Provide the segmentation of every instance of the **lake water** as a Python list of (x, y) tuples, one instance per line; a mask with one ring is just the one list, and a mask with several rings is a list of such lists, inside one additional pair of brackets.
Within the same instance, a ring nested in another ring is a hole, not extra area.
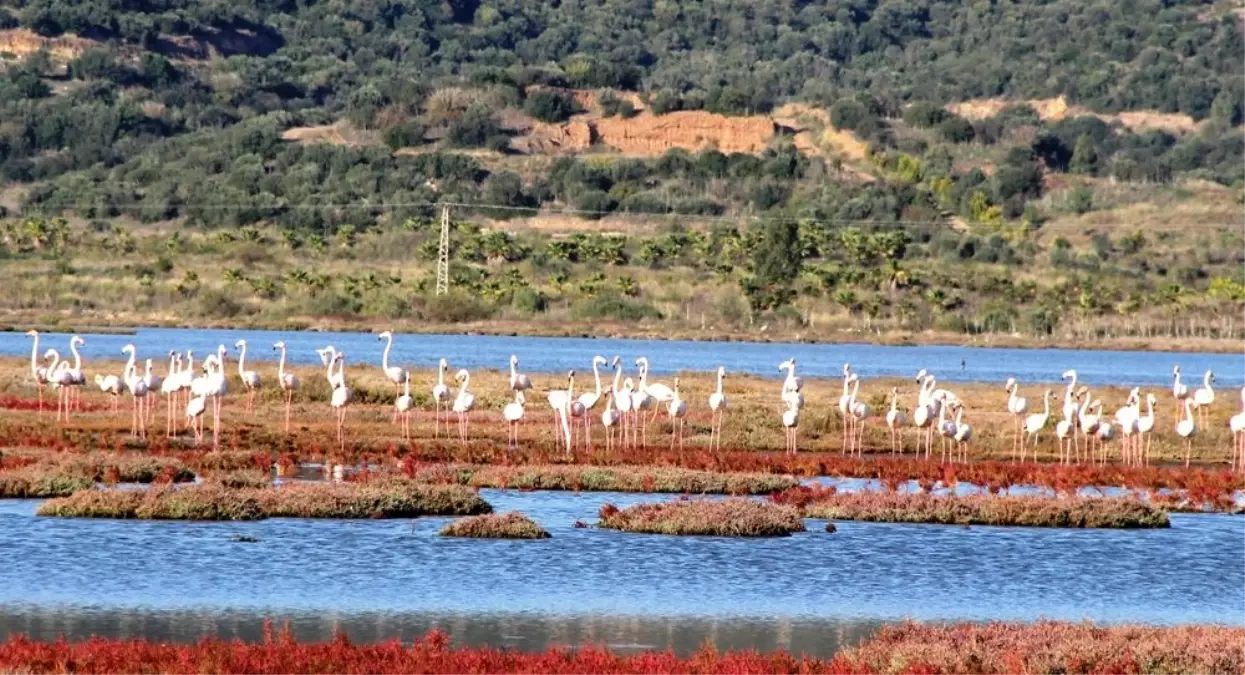
[[(836, 533), (825, 533), (821, 521), (807, 520), (809, 531), (787, 538), (753, 540), (642, 535), (573, 527), (577, 520), (594, 523), (599, 506), (662, 499), (653, 495), (482, 490), (497, 511), (519, 509), (550, 530), (553, 539), (527, 542), (441, 539), (435, 534), (448, 519), (337, 521), (275, 519), (250, 523), (195, 523), (36, 518), (37, 500), (0, 501), (0, 634), (17, 631), (44, 638), (98, 634), (191, 640), (208, 633), (256, 639), (263, 617), (289, 621), (300, 638), (324, 638), (339, 628), (357, 639), (410, 638), (438, 625), (462, 642), (531, 648), (593, 640), (622, 648), (667, 648), (688, 654), (709, 638), (722, 648), (783, 648), (825, 656), (865, 635), (880, 623), (909, 617), (922, 620), (1060, 619), (1167, 624), (1213, 622), (1245, 626), (1245, 519), (1223, 515), (1173, 514), (1171, 529), (1116, 531), (840, 523)], [(233, 535), (255, 536), (257, 543), (232, 542)]]
[[(412, 368), (433, 368), (442, 356), (454, 367), (507, 369), (510, 354), (518, 354), (522, 369), (529, 372), (557, 372), (572, 368), (589, 369), (593, 355), (623, 356), (630, 372), (635, 357), (648, 355), (653, 374), (669, 374), (680, 370), (713, 371), (720, 365), (731, 371), (779, 378), (778, 363), (795, 357), (800, 375), (815, 377), (838, 377), (845, 361), (864, 377), (909, 376), (926, 367), (943, 381), (1002, 381), (1011, 376), (1026, 383), (1059, 381), (1062, 371), (1075, 368), (1086, 384), (1170, 386), (1172, 366), (1180, 364), (1191, 389), (1199, 385), (1204, 371), (1214, 370), (1220, 388), (1240, 387), (1245, 381), (1245, 355), (1039, 349), (1013, 349), (936, 346), (905, 347), (858, 344), (806, 344), (442, 335), (397, 335), (391, 356), (391, 364)], [(247, 339), (253, 360), (274, 360), (271, 344), (282, 339), (288, 344), (290, 361), (305, 364), (319, 363), (315, 350), (330, 344), (347, 353), (350, 363), (380, 363), (383, 344), (371, 333), (142, 328), (131, 335), (85, 334), (84, 358), (121, 359), (121, 346), (134, 342), (141, 357), (165, 361), (168, 351), (192, 349), (201, 357), (223, 344), (231, 349), (238, 339)], [(0, 333), (0, 356), (29, 356), (32, 341), (22, 333)], [(48, 333), (41, 336), (40, 351), (52, 346), (65, 353), (70, 335)]]

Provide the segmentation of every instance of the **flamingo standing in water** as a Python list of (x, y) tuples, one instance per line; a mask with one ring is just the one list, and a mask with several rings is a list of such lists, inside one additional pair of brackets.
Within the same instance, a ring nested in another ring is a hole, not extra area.
[(503, 409), (503, 417), (507, 423), (508, 429), (508, 448), (512, 449), (516, 449), (518, 444), (518, 425), (524, 415), (525, 401), (523, 390), (514, 390), (514, 400), (506, 405)]
[(172, 438), (175, 430), (175, 417), (174, 412), (177, 402), (177, 393), (180, 389), (182, 376), (180, 354), (170, 349), (169, 355), (170, 359), (169, 371), (160, 386), (160, 391), (166, 402), (166, 438)]
[(453, 404), (453, 411), (457, 414), (459, 427), (460, 441), (465, 444), (468, 440), (469, 424), (469, 414), (475, 403), (475, 396), (468, 390), (470, 375), (466, 369), (461, 369), (455, 374), (455, 379), (459, 384), (459, 389)]
[(26, 332), (26, 336), (33, 338), (33, 342), (30, 362), (31, 368), (31, 374), (37, 388), (38, 394), (38, 410), (41, 415), (43, 411), (43, 396), (44, 388), (48, 383), (48, 368), (40, 365), (38, 361), (39, 339), (39, 333), (35, 330), (30, 330)]
[[(399, 389), (405, 382), (409, 375), (409, 373), (401, 368), (389, 365), (389, 357), (393, 344), (393, 335), (391, 331), (386, 330), (378, 335), (378, 340), (385, 340), (387, 341), (382, 358), (382, 370), (386, 378), (394, 385), (395, 399), (397, 398)], [(396, 422), (399, 414), (395, 408), (394, 418), (393, 421)]]
[(723, 384), (726, 373), (724, 366), (719, 366), (717, 373), (716, 390), (708, 397), (708, 404), (712, 413), (710, 447), (715, 450), (719, 450), (721, 446), (721, 430), (723, 418), (727, 407), (727, 399), (724, 392)]
[(253, 403), (256, 392), (261, 388), (261, 379), (257, 371), (244, 369), (247, 350), (247, 343), (245, 339), (241, 339), (236, 342), (235, 347), (239, 350), (238, 373), (240, 379), (247, 393), (247, 412), (253, 414)]
[(449, 370), (448, 362), (445, 358), (439, 359), (438, 370), (438, 383), (432, 387), (431, 392), (436, 408), (435, 414), (434, 431), (434, 438), (438, 438), (441, 423), (442, 413), (442, 408), (446, 409), (446, 416), (445, 425), (448, 433), (448, 406), (446, 405), (450, 400), (450, 391), (448, 386), (445, 381), (445, 375)]
[(413, 399), (410, 392), (410, 378), (409, 373), (404, 373), (403, 384), (404, 389), (403, 394), (396, 399), (395, 404), (395, 409), (402, 422), (403, 434), (404, 440), (410, 441), (410, 412), (413, 406)]
[(873, 414), (870, 406), (864, 402), (857, 400), (859, 385), (858, 376), (852, 375), (853, 384), (851, 406), (849, 411), (852, 419), (852, 425), (854, 432), (852, 441), (856, 454), (860, 457), (863, 447), (863, 438), (866, 427), (866, 420)]
[(280, 350), (278, 369), (278, 384), (285, 394), (286, 403), (285, 410), (285, 430), (288, 434), (290, 423), (290, 415), (292, 404), (292, 397), (294, 393), (300, 386), (299, 380), (295, 374), (286, 372), (285, 367), (287, 356), (287, 347), (283, 340), (273, 344), (274, 350)]
[[(344, 424), (346, 409), (352, 398), (352, 394), (345, 381), (344, 370), (345, 356), (344, 352), (339, 352), (334, 355), (329, 365), (330, 374), (329, 381), (335, 383), (331, 396), (330, 403), (335, 412), (337, 420), (337, 436), (339, 443), (339, 448), (344, 449)], [(335, 376), (331, 372), (335, 362), (338, 370)]]

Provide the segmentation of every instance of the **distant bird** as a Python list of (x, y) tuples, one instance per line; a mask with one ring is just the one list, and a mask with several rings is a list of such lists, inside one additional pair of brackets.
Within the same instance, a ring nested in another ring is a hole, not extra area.
[(964, 406), (961, 404), (956, 404), (955, 432), (953, 437), (957, 445), (961, 461), (968, 462), (967, 447), (972, 437), (972, 427), (963, 421)]
[(434, 438), (439, 436), (439, 432), (443, 407), (445, 410), (445, 425), (448, 433), (448, 417), (451, 397), (449, 388), (445, 381), (445, 376), (449, 369), (448, 362), (445, 358), (440, 358), (438, 366), (438, 382), (430, 391), (436, 407), (434, 429)]
[(679, 390), (679, 379), (676, 375), (674, 381), (673, 398), (667, 403), (667, 409), (671, 424), (671, 448), (674, 449), (676, 434), (678, 441), (678, 449), (683, 449), (685, 419), (688, 411), (688, 403), (681, 398)]
[(410, 380), (409, 373), (405, 373), (403, 380), (404, 393), (395, 400), (395, 409), (402, 422), (403, 434), (404, 439), (410, 441), (410, 417), (413, 406), (413, 399), (410, 392)]
[(1190, 467), (1192, 440), (1197, 432), (1197, 428), (1193, 414), (1193, 401), (1189, 399), (1185, 399), (1184, 403), (1185, 411), (1185, 419), (1179, 421), (1176, 426), (1176, 433), (1185, 440), (1186, 453), (1185, 462), (1185, 468)]
[(799, 415), (800, 411), (797, 407), (791, 406), (782, 412), (781, 420), (785, 430), (786, 440), (786, 452), (793, 455), (798, 452), (797, 445), (797, 432), (799, 421)]
[[(378, 335), (378, 340), (386, 340), (387, 342), (383, 352), (382, 361), (382, 371), (386, 378), (394, 385), (395, 399), (397, 398), (399, 389), (405, 382), (409, 375), (407, 371), (399, 367), (389, 365), (389, 357), (393, 344), (393, 335), (391, 331), (386, 330)], [(394, 421), (396, 422), (398, 414), (395, 408)]]
[(635, 426), (633, 401), (634, 385), (632, 378), (626, 378), (623, 382), (621, 389), (616, 390), (615, 397), (615, 402), (621, 417), (621, 441), (624, 448), (628, 447), (630, 440), (628, 433), (628, 425)]
[(1200, 423), (1203, 427), (1207, 426), (1208, 411), (1215, 401), (1215, 394), (1212, 386), (1214, 382), (1214, 373), (1208, 369), (1204, 375), (1203, 386), (1193, 393), (1193, 400), (1194, 404), (1197, 409)]
[(949, 450), (954, 451), (949, 446), (954, 439), (957, 431), (957, 426), (955, 420), (950, 420), (946, 417), (952, 406), (948, 405), (942, 405), (939, 410), (939, 416), (937, 429), (941, 437), (942, 458), (942, 462), (946, 463)]
[(1181, 381), (1181, 370), (1179, 365), (1173, 366), (1173, 382), (1172, 391), (1176, 406), (1176, 414), (1180, 415), (1184, 400), (1188, 398), (1190, 393), (1188, 386)]
[(465, 369), (461, 369), (455, 374), (455, 379), (459, 384), (459, 389), (453, 403), (453, 410), (458, 416), (460, 442), (467, 443), (469, 433), (469, 415), (475, 404), (475, 396), (469, 391), (470, 373)]
[[(1044, 412), (1031, 414), (1025, 418), (1024, 427), (1026, 434), (1026, 441), (1031, 441), (1034, 448), (1034, 459), (1037, 460), (1037, 449), (1038, 437), (1048, 422), (1050, 417), (1050, 399), (1053, 393), (1049, 388), (1044, 392)], [(1026, 442), (1022, 444), (1020, 461), (1024, 462)]]
[(898, 387), (893, 387), (891, 391), (891, 406), (885, 418), (887, 426), (891, 431), (892, 450), (893, 455), (898, 448), (898, 454), (903, 454), (903, 441), (902, 428), (906, 425), (907, 421), (905, 413), (898, 406)]
[(193, 431), (196, 445), (202, 442), (203, 434), (201, 420), (206, 408), (206, 397), (203, 395), (195, 395), (188, 399), (185, 412), (185, 419), (186, 423)]
[(615, 429), (622, 417), (622, 413), (615, 405), (616, 398), (615, 393), (615, 388), (611, 387), (606, 393), (606, 406), (602, 414), (601, 421), (606, 433), (606, 440), (607, 452), (612, 451), (614, 442)]
[(332, 390), (330, 403), (335, 412), (337, 420), (337, 438), (339, 442), (339, 448), (344, 448), (344, 424), (346, 409), (352, 398), (352, 393), (345, 381), (344, 371), (345, 365), (345, 352), (338, 352), (334, 356), (328, 368), (332, 372), (333, 364), (337, 364), (338, 370), (336, 375), (329, 374), (330, 381), (336, 383)]
[(523, 389), (514, 390), (514, 400), (503, 407), (503, 418), (507, 422), (508, 430), (508, 447), (512, 449), (517, 448), (518, 442), (518, 425), (524, 415), (524, 409), (525, 401)]
[(1146, 414), (1137, 416), (1135, 422), (1138, 435), (1138, 446), (1136, 452), (1138, 465), (1144, 465), (1148, 463), (1150, 446), (1152, 439), (1152, 432), (1155, 426), (1154, 404), (1158, 401), (1154, 393), (1147, 393), (1146, 398)]
[(40, 365), (38, 358), (39, 354), (39, 333), (35, 330), (30, 330), (26, 332), (26, 336), (33, 338), (33, 342), (30, 363), (32, 379), (34, 380), (38, 393), (38, 408), (40, 415), (43, 410), (43, 394), (44, 388), (48, 383), (48, 369), (44, 366)]
[(853, 374), (853, 379), (852, 402), (850, 410), (850, 414), (855, 435), (853, 443), (857, 456), (862, 454), (863, 438), (866, 427), (865, 422), (872, 415), (872, 410), (870, 406), (862, 401), (857, 400), (859, 385), (859, 379)]
[(286, 402), (285, 411), (285, 430), (288, 434), (290, 421), (290, 413), (292, 405), (292, 397), (295, 391), (299, 388), (300, 384), (298, 377), (293, 373), (287, 373), (285, 367), (287, 356), (287, 347), (283, 340), (273, 344), (274, 350), (280, 350), (280, 357), (278, 367), (278, 382), (285, 395)]
[(1013, 459), (1017, 456), (1018, 451), (1023, 442), (1022, 438), (1024, 417), (1028, 410), (1028, 403), (1026, 399), (1018, 395), (1018, 384), (1014, 378), (1008, 378), (1006, 386), (1008, 393), (1007, 410), (1013, 417), (1014, 422), (1013, 449)]
[(719, 366), (717, 371), (716, 390), (708, 397), (708, 404), (712, 414), (710, 448), (716, 450), (721, 448), (721, 427), (727, 404), (727, 399), (724, 391), (723, 384), (726, 372), (724, 366)]
[(532, 382), (529, 376), (518, 372), (517, 368), (519, 361), (517, 355), (512, 354), (510, 357), (510, 390), (517, 392), (524, 392), (532, 389)]
[(247, 413), (253, 413), (253, 408), (254, 396), (261, 386), (261, 380), (259, 375), (255, 370), (245, 370), (245, 362), (247, 347), (247, 343), (245, 339), (240, 339), (234, 344), (239, 351), (238, 372), (239, 378), (243, 386), (247, 393)]
[(599, 367), (608, 364), (608, 360), (603, 356), (598, 355), (593, 358), (592, 365), (596, 388), (596, 391), (585, 392), (577, 398), (578, 407), (573, 410), (575, 416), (583, 419), (585, 438), (585, 448), (591, 449), (591, 413), (602, 397), (602, 388)]
[(101, 391), (112, 397), (112, 408), (114, 413), (118, 412), (119, 406), (119, 396), (121, 392), (122, 386), (120, 379), (114, 375), (104, 376), (97, 373), (94, 378), (95, 383)]
[(124, 371), (123, 380), (132, 397), (132, 420), (131, 435), (138, 437), (146, 437), (145, 418), (142, 411), (143, 401), (148, 393), (146, 382), (137, 374), (136, 363), (136, 348), (131, 344), (127, 344), (122, 348), (122, 353), (129, 353), (129, 358)]

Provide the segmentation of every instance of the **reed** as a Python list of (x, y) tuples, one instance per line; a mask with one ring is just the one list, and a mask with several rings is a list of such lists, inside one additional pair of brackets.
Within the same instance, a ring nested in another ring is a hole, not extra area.
[(46, 498), (67, 496), (77, 491), (91, 488), (94, 484), (93, 478), (77, 475), (73, 475), (58, 471), (50, 471), (42, 467), (30, 466), (22, 468), (0, 472), (0, 498)]
[(40, 516), (196, 520), (251, 520), (274, 517), (323, 518), (405, 518), (429, 515), (471, 515), (490, 512), (492, 507), (471, 489), (457, 486), (422, 485), (406, 481), (395, 481), (358, 484), (354, 483), (285, 485), (278, 488), (230, 488), (217, 484), (204, 484), (186, 487), (158, 486), (146, 491), (104, 490), (81, 490), (69, 496), (50, 500), (41, 505), (37, 512)]
[(557, 490), (697, 494), (761, 495), (772, 493), (798, 485), (794, 477), (760, 473), (714, 472), (670, 467), (563, 465), (499, 466), (454, 464), (420, 465), (412, 463), (403, 466), (404, 474), (420, 481), (469, 485), (474, 487), (531, 490)]
[(502, 539), (542, 539), (549, 538), (550, 534), (536, 522), (516, 511), (500, 514), (489, 514), (467, 517), (448, 524), (440, 532), (440, 536), (452, 537)]
[(798, 504), (806, 516), (831, 520), (851, 520), (872, 522), (1077, 528), (1105, 528), (1122, 529), (1171, 527), (1166, 511), (1134, 498), (1018, 496), (1010, 495), (934, 495), (926, 493), (872, 492), (845, 493), (829, 489), (801, 487), (772, 496), (775, 503)]
[(609, 503), (602, 507), (598, 527), (634, 533), (747, 537), (785, 536), (804, 531), (803, 521), (796, 509), (775, 503), (736, 498), (723, 500), (683, 499), (669, 502), (637, 504), (620, 510)]

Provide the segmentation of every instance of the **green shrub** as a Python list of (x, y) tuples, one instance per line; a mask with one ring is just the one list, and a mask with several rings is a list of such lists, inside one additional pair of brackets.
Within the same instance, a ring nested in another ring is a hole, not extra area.
[(627, 322), (639, 321), (645, 319), (659, 319), (663, 317), (656, 308), (646, 303), (628, 299), (620, 295), (610, 292), (603, 292), (595, 297), (577, 305), (574, 310), (576, 318), (589, 320), (604, 319), (609, 319)]

